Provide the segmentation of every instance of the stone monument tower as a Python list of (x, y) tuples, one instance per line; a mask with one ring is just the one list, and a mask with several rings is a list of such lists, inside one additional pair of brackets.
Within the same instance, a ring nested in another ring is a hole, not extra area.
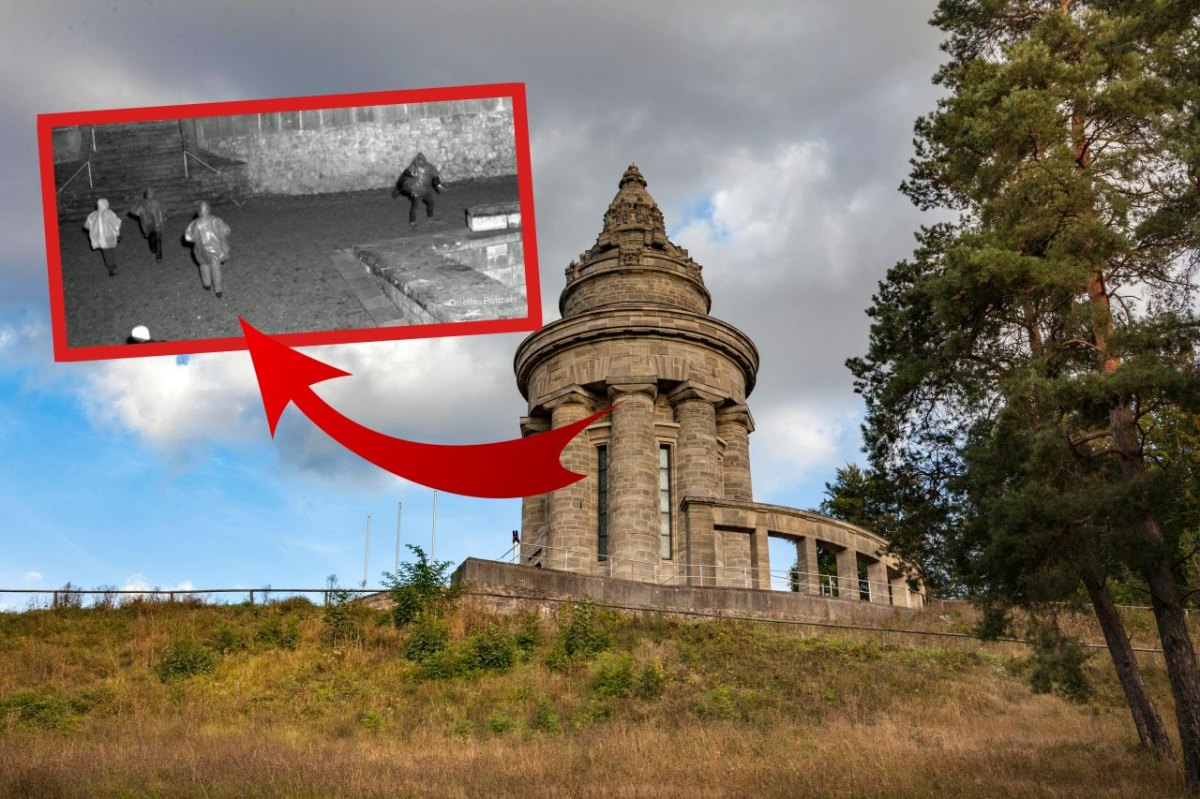
[(528, 337), (519, 348), (514, 361), (519, 389), (529, 402), (529, 415), (521, 421), (524, 434), (560, 427), (614, 404), (613, 412), (579, 436), (565, 449), (562, 464), (589, 477), (556, 492), (523, 500), (523, 563), (638, 579), (657, 579), (676, 574), (683, 583), (704, 573), (710, 582), (727, 569), (747, 570), (755, 560), (747, 534), (690, 536), (680, 515), (681, 503), (690, 498), (752, 499), (748, 443), (754, 425), (745, 401), (754, 386), (759, 357), (753, 342), (740, 330), (708, 315), (712, 303), (697, 263), (667, 238), (663, 217), (636, 166), (630, 166), (622, 177), (595, 245), (567, 268), (567, 283), (559, 301), (562, 318)]
[(670, 585), (771, 589), (768, 537), (782, 538), (796, 544), (796, 568), (781, 578), (792, 591), (888, 604), (913, 604), (903, 565), (884, 553), (885, 541), (866, 530), (811, 512), (753, 502), (748, 440), (754, 426), (746, 401), (755, 384), (760, 359), (754, 343), (738, 329), (709, 315), (711, 300), (698, 263), (667, 238), (663, 217), (636, 166), (630, 166), (622, 177), (595, 244), (566, 268), (567, 283), (560, 297), (561, 318), (526, 338), (517, 350), (514, 364), (518, 386), (528, 403), (528, 415), (521, 420), (523, 435), (560, 428), (613, 405), (613, 410), (570, 442), (561, 457), (564, 467), (588, 476), (564, 489), (523, 499), (521, 561), (526, 566)]

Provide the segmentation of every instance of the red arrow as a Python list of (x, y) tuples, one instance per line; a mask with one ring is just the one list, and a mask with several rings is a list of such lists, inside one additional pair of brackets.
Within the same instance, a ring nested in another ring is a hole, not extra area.
[(584, 428), (610, 411), (611, 407), (564, 427), (518, 439), (478, 445), (442, 445), (414, 442), (387, 436), (356, 423), (331, 407), (312, 390), (312, 384), (350, 374), (300, 353), (262, 333), (239, 317), (257, 377), (272, 438), (280, 417), (289, 402), (333, 439), (372, 463), (392, 473), (435, 489), (471, 496), (497, 498), (532, 496), (564, 487), (586, 477), (562, 467), (558, 459), (566, 445)]

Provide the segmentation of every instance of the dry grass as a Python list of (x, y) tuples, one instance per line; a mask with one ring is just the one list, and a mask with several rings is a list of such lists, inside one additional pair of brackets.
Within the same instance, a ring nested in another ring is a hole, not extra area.
[[(301, 605), (231, 608), (177, 605), (0, 614), (0, 797), (639, 796), (995, 797), (1167, 797), (1181, 793), (1179, 772), (1142, 754), (1105, 657), (1093, 658), (1089, 668), (1099, 692), (1088, 706), (1028, 692), (1021, 658), (936, 649), (909, 649), (745, 623), (715, 622), (687, 625), (655, 619), (607, 620), (615, 654), (555, 663), (561, 644), (551, 620), (541, 624), (545, 640), (506, 673), (472, 671), (450, 679), (429, 679), (402, 654), (405, 638), (365, 609), (359, 615), (361, 642), (333, 647), (322, 641), (321, 610)], [(208, 674), (163, 682), (154, 670), (172, 643), (180, 637), (207, 645), (238, 640)], [(661, 691), (604, 693), (597, 676), (622, 658), (662, 673)], [(455, 646), (465, 650), (469, 637), (494, 624), (514, 630), (521, 624), (467, 606), (450, 619)], [(294, 650), (271, 641), (271, 625), (300, 632)], [(1162, 673), (1148, 664), (1150, 685), (1168, 710)]]

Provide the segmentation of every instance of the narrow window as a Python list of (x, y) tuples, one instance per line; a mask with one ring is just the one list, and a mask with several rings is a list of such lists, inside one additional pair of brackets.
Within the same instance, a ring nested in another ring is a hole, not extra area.
[(603, 561), (607, 559), (608, 539), (608, 513), (607, 490), (608, 486), (607, 463), (607, 449), (604, 445), (597, 448), (598, 462), (598, 530), (597, 549), (599, 560)]
[(672, 542), (671, 538), (672, 518), (672, 506), (670, 484), (670, 447), (666, 445), (661, 445), (659, 455), (660, 534), (661, 538), (660, 556), (666, 560), (672, 558)]

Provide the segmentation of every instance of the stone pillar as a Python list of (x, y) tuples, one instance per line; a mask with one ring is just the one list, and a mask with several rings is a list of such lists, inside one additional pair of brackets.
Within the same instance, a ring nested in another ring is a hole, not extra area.
[(886, 564), (877, 560), (868, 563), (867, 572), (870, 590), (870, 602), (877, 604), (888, 604), (888, 581)]
[(771, 586), (769, 555), (769, 532), (767, 527), (760, 521), (751, 534), (751, 564), (753, 572), (753, 587), (760, 590), (770, 590)]
[[(679, 428), (673, 454), (674, 458), (675, 484), (678, 494), (676, 506), (685, 499), (721, 498), (723, 494), (722, 478), (717, 456), (717, 429), (715, 404), (721, 396), (689, 383), (681, 385), (668, 396)], [(684, 549), (677, 540), (673, 557), (675, 564), (686, 564), (689, 585), (713, 585), (717, 562), (715, 534), (713, 530), (711, 507), (697, 506), (690, 510), (687, 541)]]
[(844, 547), (836, 552), (836, 562), (838, 577), (837, 581), (839, 598), (856, 600), (860, 600), (859, 589), (856, 550)]
[(659, 465), (658, 446), (655, 436), (655, 402), (657, 387), (654, 377), (609, 381), (608, 395), (613, 405), (609, 450), (609, 551), (611, 558), (610, 571), (613, 576), (652, 582), (656, 578), (660, 544), (658, 473)]
[[(549, 517), (549, 493), (522, 498), (522, 510), (520, 556), (520, 563), (524, 565), (532, 565), (531, 558), (538, 549), (546, 544), (545, 538), (547, 533)], [(543, 417), (523, 417), (520, 424), (523, 437), (547, 431), (550, 427), (550, 420)]]
[[(592, 495), (597, 489), (593, 466), (594, 454), (586, 436), (580, 435), (568, 442), (559, 461), (565, 468), (589, 476), (570, 485), (552, 492), (548, 496), (549, 533), (544, 560), (546, 567), (591, 573), (596, 570), (597, 557), (597, 524), (592, 511), (595, 505)], [(594, 397), (579, 386), (570, 386), (554, 395), (544, 403), (551, 411), (551, 428), (557, 429), (581, 420), (594, 412)]]
[(716, 415), (717, 433), (725, 442), (722, 472), (724, 498), (737, 500), (752, 501), (752, 488), (749, 455), (749, 433), (753, 431), (753, 420), (746, 405), (740, 404), (721, 409)]
[(819, 566), (817, 551), (817, 540), (810, 535), (797, 542), (797, 563), (800, 574), (800, 581), (802, 592), (806, 589), (809, 594), (816, 596), (820, 595)]
[(917, 602), (913, 600), (913, 593), (909, 587), (904, 574), (897, 572), (890, 572), (892, 576), (889, 581), (891, 586), (893, 605), (900, 607), (918, 606)]
[(685, 543), (686, 556), (683, 561), (685, 565), (684, 579), (672, 579), (669, 584), (684, 584), (696, 586), (707, 585), (716, 585), (716, 555), (715, 546), (716, 534), (714, 530), (712, 507), (709, 503), (701, 502), (695, 505), (693, 500), (685, 497), (681, 506), (685, 532)]

